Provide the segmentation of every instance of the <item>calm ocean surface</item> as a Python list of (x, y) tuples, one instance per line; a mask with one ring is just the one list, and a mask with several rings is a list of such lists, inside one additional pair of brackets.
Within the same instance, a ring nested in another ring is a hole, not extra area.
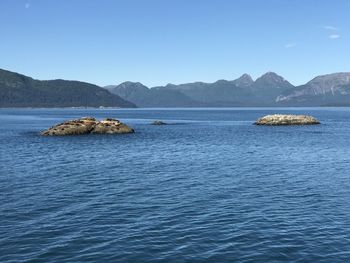
[[(308, 108), (304, 109), (233, 108), (225, 109), (0, 109), (0, 262), (282, 262), (350, 262), (350, 108)], [(136, 129), (136, 133), (124, 135), (95, 135), (64, 137), (42, 137), (38, 135), (40, 131), (61, 121), (84, 116), (117, 118)], [(323, 123), (319, 126), (287, 127), (265, 127), (251, 125), (257, 118), (270, 113), (302, 113), (314, 115)], [(158, 119), (171, 123), (165, 126), (151, 126), (151, 122)]]

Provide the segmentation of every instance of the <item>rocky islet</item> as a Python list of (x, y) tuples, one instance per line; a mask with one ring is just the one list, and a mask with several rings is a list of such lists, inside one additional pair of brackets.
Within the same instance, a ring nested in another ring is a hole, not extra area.
[(132, 133), (135, 131), (130, 127), (116, 119), (108, 118), (104, 120), (100, 121), (94, 118), (90, 117), (84, 117), (79, 119), (71, 120), (55, 125), (45, 131), (41, 132), (41, 135), (48, 136), (58, 136), (73, 135), (96, 134), (119, 134)]

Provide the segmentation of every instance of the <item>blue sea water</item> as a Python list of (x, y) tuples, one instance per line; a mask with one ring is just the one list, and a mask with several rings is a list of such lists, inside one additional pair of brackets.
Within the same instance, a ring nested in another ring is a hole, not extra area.
[[(228, 108), (224, 109), (0, 109), (0, 262), (350, 262), (350, 108)], [(61, 137), (41, 137), (40, 131), (61, 121), (83, 116), (117, 118), (136, 129), (135, 134), (117, 135), (96, 135)], [(318, 126), (263, 127), (251, 125), (257, 118), (270, 113), (312, 114), (323, 123)], [(171, 124), (163, 126), (149, 125), (154, 120), (162, 120)]]

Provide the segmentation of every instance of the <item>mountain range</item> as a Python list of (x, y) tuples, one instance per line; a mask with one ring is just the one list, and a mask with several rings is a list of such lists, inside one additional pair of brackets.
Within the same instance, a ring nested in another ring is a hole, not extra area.
[(0, 107), (98, 107), (102, 106), (109, 107), (135, 107), (135, 104), (129, 102), (114, 94), (112, 94), (107, 90), (92, 84), (77, 81), (57, 80), (40, 81), (20, 74), (0, 69)]
[(112, 93), (118, 95), (124, 99), (133, 102), (139, 107), (219, 107), (252, 106), (350, 106), (350, 73), (337, 73), (319, 76), (300, 86), (295, 86), (280, 76), (273, 72), (269, 72), (254, 80), (247, 73), (235, 80), (219, 80), (213, 83), (196, 82), (178, 85), (170, 84), (149, 88), (138, 82), (127, 82), (117, 85), (112, 85), (104, 87)]
[(149, 88), (138, 82), (124, 82), (118, 85), (110, 85), (103, 88), (86, 82), (62, 80), (37, 80), (24, 75), (0, 69), (0, 107), (131, 107), (228, 107), (253, 106), (350, 106), (350, 73), (336, 73), (319, 76), (300, 86), (295, 86), (274, 72), (269, 72), (254, 80), (247, 73), (234, 80), (219, 80), (213, 83), (196, 82), (177, 85), (171, 84)]

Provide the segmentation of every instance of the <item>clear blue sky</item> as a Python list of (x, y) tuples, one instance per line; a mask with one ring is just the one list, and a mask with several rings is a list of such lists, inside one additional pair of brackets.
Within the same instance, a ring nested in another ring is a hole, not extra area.
[(287, 79), (294, 84), (301, 84), (320, 74), (350, 70), (350, 1), (345, 0), (178, 0), (9, 0), (0, 0), (0, 68), (18, 72), (40, 79), (51, 79), (58, 78), (80, 80), (102, 85), (115, 84), (128, 80), (141, 82), (149, 86), (198, 81), (212, 82), (218, 79), (234, 79), (245, 73), (250, 73), (254, 79), (267, 71), (274, 71)]

